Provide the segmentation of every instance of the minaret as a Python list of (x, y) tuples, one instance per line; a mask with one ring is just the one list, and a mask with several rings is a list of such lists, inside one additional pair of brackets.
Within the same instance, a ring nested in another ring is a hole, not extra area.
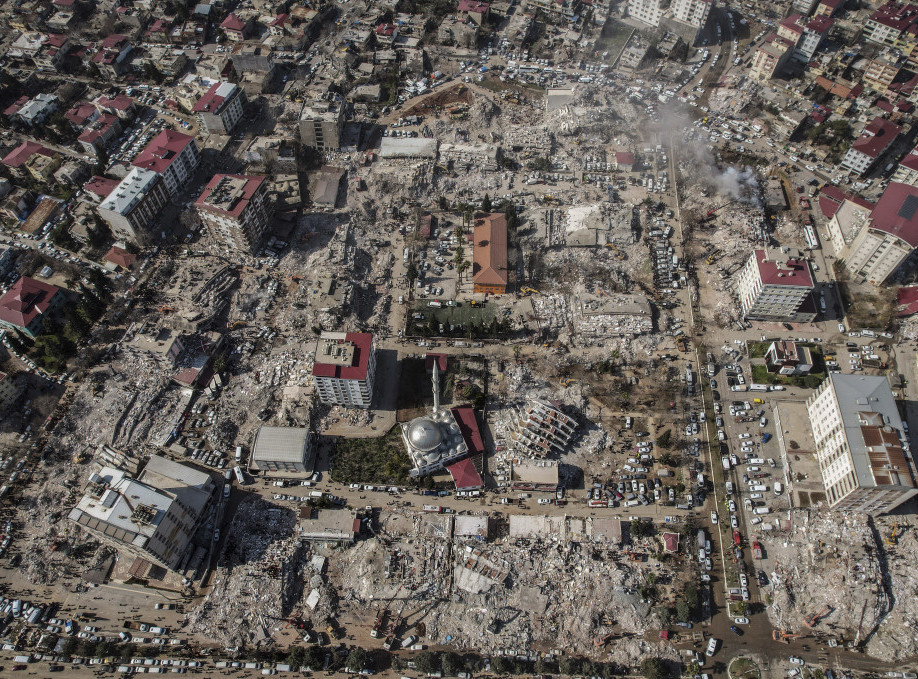
[(434, 404), (433, 405), (433, 413), (438, 414), (440, 410), (439, 393), (439, 381), (438, 358), (434, 356), (432, 375), (432, 384)]

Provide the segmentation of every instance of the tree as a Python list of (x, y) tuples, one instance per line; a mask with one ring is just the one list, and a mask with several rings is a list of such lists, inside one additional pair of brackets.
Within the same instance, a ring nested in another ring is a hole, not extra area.
[(313, 645), (306, 648), (303, 663), (313, 671), (317, 671), (321, 669), (324, 663), (325, 653), (321, 647), (316, 645)]
[(646, 679), (667, 679), (670, 674), (664, 662), (658, 658), (645, 658), (640, 665), (640, 671)]
[(680, 598), (676, 603), (675, 609), (676, 617), (679, 621), (689, 621), (691, 614), (691, 610), (688, 604), (685, 600)]
[(406, 270), (406, 277), (408, 280), (409, 288), (412, 288), (415, 280), (417, 279), (418, 272), (417, 267), (414, 261), (408, 263)]
[(642, 521), (636, 518), (631, 521), (629, 531), (632, 538), (637, 538), (646, 537), (650, 535), (652, 531), (651, 524)]
[(486, 193), (482, 201), (481, 208), (483, 212), (491, 212), (492, 208), (492, 202), (490, 196)]
[(441, 670), (441, 659), (438, 653), (427, 651), (421, 651), (415, 659), (416, 666), (419, 671), (426, 674), (430, 674), (435, 673)]
[(672, 444), (672, 430), (666, 429), (663, 433), (658, 436), (656, 443), (658, 447), (663, 448), (670, 448)]
[(510, 659), (504, 656), (498, 656), (492, 660), (492, 668), (495, 673), (502, 675), (511, 674), (514, 670), (514, 666)]
[(442, 658), (442, 670), (445, 676), (453, 676), (465, 670), (465, 664), (462, 658), (457, 654), (453, 652), (446, 652)]
[(359, 647), (355, 647), (348, 656), (346, 663), (346, 668), (355, 672), (360, 672), (360, 671), (368, 668), (369, 658), (367, 651)]

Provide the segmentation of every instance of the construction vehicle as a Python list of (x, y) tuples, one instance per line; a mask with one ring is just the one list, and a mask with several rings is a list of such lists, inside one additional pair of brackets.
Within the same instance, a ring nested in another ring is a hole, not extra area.
[(391, 612), (389, 608), (392, 602), (403, 589), (401, 584), (396, 591), (385, 603), (380, 605), (376, 620), (370, 634), (371, 638), (378, 638), (389, 631), (386, 624), (387, 623)]
[(804, 618), (803, 622), (808, 627), (813, 628), (821, 620), (829, 615), (835, 609), (827, 604), (820, 612), (812, 614)]
[(737, 199), (733, 199), (726, 203), (720, 205), (710, 210), (706, 213), (704, 217), (699, 220), (699, 224), (703, 224), (707, 222), (714, 217), (715, 214), (721, 210), (737, 202)]
[(753, 559), (761, 560), (763, 557), (763, 552), (761, 544), (757, 541), (752, 541)]
[(579, 380), (575, 378), (566, 378), (568, 379), (563, 379), (559, 380), (559, 385), (563, 387), (566, 387), (573, 383), (578, 382)]
[(238, 320), (240, 321), (232, 321), (227, 323), (227, 329), (235, 329), (241, 327), (246, 327), (247, 323), (244, 321)]
[(538, 294), (538, 290), (534, 289), (530, 287), (521, 287), (520, 292), (525, 295)]
[(171, 312), (175, 311), (175, 308), (163, 305), (158, 307), (157, 310), (161, 313)]
[(604, 646), (613, 638), (614, 634), (611, 632), (605, 635), (598, 636), (593, 639), (593, 643), (595, 647), (600, 647)]
[(893, 526), (892, 530), (888, 536), (887, 536), (885, 541), (887, 545), (892, 546), (898, 544), (899, 526), (898, 522), (895, 522)]
[(790, 640), (800, 639), (802, 635), (794, 634), (786, 630), (781, 630), (775, 629), (772, 633), (773, 640), (781, 643), (788, 644)]
[(680, 352), (688, 352), (689, 349), (688, 344), (688, 339), (684, 337), (676, 337), (676, 343), (677, 347)]
[(605, 243), (605, 247), (610, 249), (614, 251), (618, 260), (625, 260), (626, 256), (615, 244), (611, 243)]

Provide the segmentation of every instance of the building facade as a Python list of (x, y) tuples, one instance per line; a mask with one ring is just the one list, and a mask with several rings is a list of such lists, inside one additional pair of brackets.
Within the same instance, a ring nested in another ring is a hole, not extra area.
[(816, 454), (829, 506), (837, 510), (862, 512), (873, 516), (886, 513), (917, 494), (912, 458), (908, 450), (897, 405), (886, 377), (835, 373), (830, 373), (827, 379), (807, 401), (808, 413), (815, 440)]
[(6, 327), (32, 337), (39, 336), (45, 327), (45, 322), (56, 320), (65, 302), (65, 291), (61, 288), (22, 275), (16, 282), (0, 299), (0, 327)]
[(193, 175), (200, 160), (199, 150), (193, 137), (166, 128), (151, 141), (131, 163), (136, 167), (152, 171), (160, 175), (170, 196), (174, 196), (183, 188)]
[(312, 473), (315, 465), (316, 450), (313, 437), (307, 427), (282, 427), (264, 426), (259, 428), (252, 451), (250, 466), (260, 471)]
[(271, 213), (265, 177), (245, 175), (221, 175), (213, 177), (195, 203), (195, 209), (202, 223), (210, 234), (230, 253), (255, 253), (268, 225)]
[(809, 322), (815, 318), (815, 307), (809, 308), (812, 304), (811, 295), (814, 288), (813, 278), (808, 262), (799, 258), (794, 258), (783, 252), (757, 249), (747, 261), (738, 278), (736, 292), (746, 320), (793, 322)]
[(896, 140), (902, 129), (902, 127), (880, 117), (875, 117), (866, 127), (857, 140), (853, 142), (840, 164), (844, 168), (856, 174), (860, 175), (869, 171)]
[(313, 378), (320, 400), (327, 405), (337, 405), (367, 409), (371, 407), (376, 366), (376, 358), (373, 346), (373, 336), (369, 333), (360, 333), (322, 332), (318, 342), (313, 369)]
[(670, 4), (670, 0), (630, 0), (628, 4), (628, 16), (648, 25), (658, 27), (664, 15), (669, 8)]
[(198, 116), (202, 126), (210, 133), (227, 134), (231, 132), (242, 117), (246, 99), (244, 91), (233, 83), (221, 82), (213, 85), (200, 99), (192, 109)]
[(164, 207), (169, 203), (169, 195), (161, 176), (153, 171), (135, 167), (97, 207), (98, 214), (105, 220), (116, 237), (136, 242), (155, 225)]
[(673, 17), (677, 20), (700, 29), (704, 27), (707, 21), (713, 1), (711, 0), (673, 0), (671, 8)]
[(340, 148), (344, 119), (344, 106), (337, 102), (318, 100), (304, 105), (299, 120), (299, 126), (301, 141), (304, 145), (321, 150), (336, 150)]

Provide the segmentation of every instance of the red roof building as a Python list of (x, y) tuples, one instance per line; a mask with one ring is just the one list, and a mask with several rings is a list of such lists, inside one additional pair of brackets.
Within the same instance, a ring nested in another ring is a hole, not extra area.
[(890, 182), (871, 213), (871, 228), (884, 232), (904, 241), (912, 248), (918, 247), (918, 188), (905, 184)]
[(814, 289), (814, 280), (807, 261), (793, 257), (779, 250), (756, 249), (743, 268), (738, 278), (736, 290), (746, 320), (788, 322), (811, 322), (815, 317), (815, 313), (804, 308), (804, 304)]
[(61, 288), (24, 276), (19, 278), (9, 291), (0, 298), (0, 325), (19, 331), (30, 337), (40, 335), (45, 318), (53, 318), (64, 302), (64, 292)]
[(94, 176), (82, 186), (84, 192), (89, 198), (95, 202), (100, 202), (110, 195), (119, 184), (119, 180), (106, 178), (101, 176)]
[(133, 265), (137, 258), (137, 256), (120, 247), (114, 246), (104, 255), (104, 260), (124, 269), (130, 269)]
[(40, 154), (50, 158), (56, 156), (55, 152), (35, 142), (25, 141), (14, 149), (0, 161), (5, 165), (12, 168), (19, 168), (29, 160), (34, 154)]
[(875, 204), (867, 200), (844, 192), (832, 184), (827, 184), (821, 188), (818, 197), (818, 205), (820, 210), (826, 219), (831, 219), (839, 209), (843, 201), (848, 200), (868, 209), (872, 210)]
[(629, 152), (616, 152), (615, 155), (616, 165), (617, 169), (627, 172), (632, 171), (635, 160), (634, 154)]
[(369, 333), (357, 333), (323, 332), (319, 339), (313, 369), (313, 377), (320, 400), (325, 404), (349, 407), (369, 408), (372, 401), (373, 382), (375, 377), (376, 357), (373, 348), (373, 336)]
[(501, 213), (492, 213), (476, 219), (473, 234), (473, 257), (472, 276), (475, 293), (505, 294), (508, 282), (507, 269), (508, 265), (507, 254), (507, 228), (506, 217)]
[(918, 313), (918, 286), (913, 285), (911, 286), (900, 287), (897, 291), (897, 315), (900, 317), (906, 317)]
[(102, 112), (112, 114), (122, 119), (127, 118), (132, 118), (135, 110), (135, 103), (131, 98), (124, 94), (120, 93), (113, 97), (101, 96), (95, 100), (96, 107)]
[(245, 21), (240, 18), (234, 13), (230, 13), (223, 21), (220, 25), (227, 37), (231, 40), (238, 41), (242, 41), (246, 39), (251, 31), (252, 21)]
[(75, 106), (67, 111), (64, 116), (75, 128), (80, 129), (97, 118), (100, 112), (91, 103), (83, 102)]
[(842, 161), (841, 166), (858, 174), (862, 174), (868, 171), (896, 140), (902, 129), (900, 126), (880, 117), (876, 117), (867, 126), (857, 140), (854, 141)]
[(445, 467), (453, 479), (456, 490), (464, 490), (477, 489), (483, 487), (483, 481), (478, 471), (475, 467), (473, 460), (468, 457)]
[(435, 362), (440, 373), (445, 373), (448, 364), (447, 355), (442, 353), (427, 353), (425, 356), (425, 368), (427, 373), (432, 373), (434, 364)]
[(199, 152), (193, 137), (170, 129), (165, 129), (152, 139), (136, 158), (131, 163), (136, 167), (151, 170), (161, 176), (169, 193), (174, 196), (178, 190), (192, 175), (199, 161)]
[(264, 177), (251, 175), (234, 175), (218, 174), (213, 177), (195, 202), (195, 207), (198, 215), (208, 232), (230, 252), (255, 252), (268, 225), (270, 217), (267, 195), (267, 183)]

